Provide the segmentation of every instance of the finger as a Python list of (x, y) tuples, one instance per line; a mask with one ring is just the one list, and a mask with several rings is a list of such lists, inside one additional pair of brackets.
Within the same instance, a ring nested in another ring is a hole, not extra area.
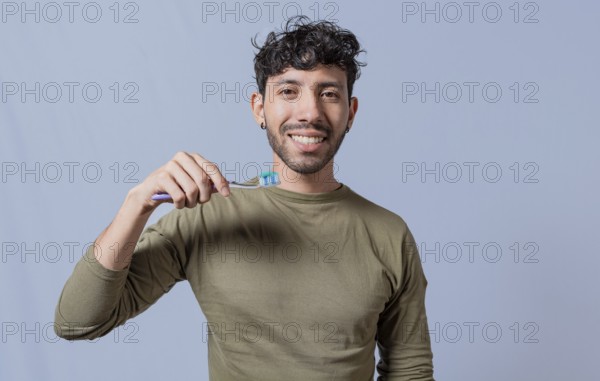
[(217, 165), (205, 159), (198, 154), (191, 154), (192, 157), (198, 164), (208, 176), (216, 188), (223, 196), (227, 197), (230, 193), (229, 184), (225, 177), (221, 173)]
[(165, 200), (168, 202), (172, 202), (177, 209), (185, 208), (186, 199), (185, 192), (180, 188), (172, 174), (165, 170), (164, 170), (157, 174), (157, 189), (155, 189), (154, 193), (159, 193), (166, 192), (171, 198), (171, 200)]
[(181, 165), (178, 161), (172, 160), (165, 165), (166, 170), (172, 177), (176, 183), (183, 192), (185, 196), (185, 207), (195, 207), (200, 199), (201, 190), (190, 175)]
[(210, 195), (214, 192), (212, 187), (212, 183), (209, 176), (204, 171), (197, 162), (190, 154), (184, 152), (180, 152), (173, 158), (193, 180), (199, 190), (198, 198), (201, 203), (206, 202), (210, 199)]

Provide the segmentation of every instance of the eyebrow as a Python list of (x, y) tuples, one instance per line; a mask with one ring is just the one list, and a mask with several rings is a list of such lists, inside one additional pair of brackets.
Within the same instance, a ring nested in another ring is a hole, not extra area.
[(286, 84), (290, 84), (297, 85), (301, 86), (302, 84), (301, 82), (296, 80), (290, 79), (283, 79), (273, 83), (276, 86), (280, 86)]
[[(339, 89), (343, 88), (343, 85), (336, 81), (327, 81), (325, 82), (321, 82), (317, 83), (318, 88), (334, 87)], [(292, 79), (283, 79), (274, 83), (275, 86), (279, 86), (287, 84), (302, 86), (302, 82)]]
[(340, 89), (343, 88), (343, 85), (336, 81), (331, 81), (327, 82), (324, 82), (318, 83), (318, 87), (321, 88), (332, 87)]

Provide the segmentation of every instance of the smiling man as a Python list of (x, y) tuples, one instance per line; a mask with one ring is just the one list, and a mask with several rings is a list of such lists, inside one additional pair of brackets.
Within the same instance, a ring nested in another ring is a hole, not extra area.
[[(255, 57), (255, 71), (259, 91), (251, 96), (251, 108), (256, 121), (266, 133), (273, 152), (273, 170), (279, 174), (281, 185), (257, 189), (229, 189), (228, 182), (213, 164), (198, 154), (181, 152), (129, 192), (113, 221), (97, 238), (66, 283), (56, 308), (56, 334), (67, 339), (89, 339), (102, 336), (150, 307), (179, 281), (188, 280), (208, 321), (197, 326), (208, 343), (210, 380), (239, 380), (372, 380), (377, 369), (379, 380), (433, 380), (432, 358), (425, 307), (426, 281), (413, 237), (402, 218), (358, 195), (334, 177), (333, 159), (352, 126), (359, 105), (351, 90), (362, 65), (355, 57), (362, 51), (354, 34), (328, 22), (311, 22), (304, 18), (293, 18), (280, 33), (270, 33)], [(151, 200), (154, 193), (169, 193), (176, 208), (144, 231), (148, 218), (161, 201)], [(380, 361), (375, 365), (374, 352), (379, 349)]]
[[(350, 98), (345, 72), (341, 68), (334, 66), (328, 66), (314, 61), (311, 70), (303, 70), (292, 67), (285, 68), (281, 74), (262, 73), (256, 77), (269, 78), (268, 94), (263, 83), (259, 93), (254, 93), (251, 99), (251, 103), (256, 120), (267, 132), (268, 139), (274, 154), (274, 167), (290, 170), (304, 178), (302, 188), (298, 188), (297, 177), (291, 185), (288, 176), (283, 176), (284, 188), (308, 192), (332, 191), (338, 185), (333, 178), (333, 158), (342, 143), (345, 134), (349, 132), (358, 106), (357, 98)], [(316, 60), (315, 56), (306, 56), (306, 60)], [(257, 71), (262, 69), (257, 62)], [(328, 181), (323, 182), (323, 174)]]

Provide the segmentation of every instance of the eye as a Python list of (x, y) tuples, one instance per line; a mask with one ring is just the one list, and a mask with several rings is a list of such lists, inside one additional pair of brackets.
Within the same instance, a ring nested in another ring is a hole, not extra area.
[(326, 90), (321, 93), (321, 97), (327, 102), (333, 102), (338, 101), (340, 97), (338, 92), (333, 90)]
[(285, 87), (279, 91), (279, 94), (286, 100), (292, 100), (296, 98), (298, 93), (298, 92), (295, 88), (291, 87)]

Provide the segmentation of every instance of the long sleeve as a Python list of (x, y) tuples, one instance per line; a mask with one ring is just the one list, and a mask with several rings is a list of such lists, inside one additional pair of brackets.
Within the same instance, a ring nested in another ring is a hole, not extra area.
[(58, 336), (68, 339), (92, 339), (105, 335), (118, 326), (147, 309), (178, 282), (185, 279), (186, 243), (181, 227), (187, 225), (182, 219), (183, 214), (173, 211), (160, 219), (157, 223), (146, 228), (142, 233), (134, 251), (130, 265), (125, 269), (117, 271), (106, 269), (94, 257), (93, 246), (90, 247), (76, 265), (73, 272), (67, 281), (59, 298), (55, 313), (55, 331)]
[(417, 248), (411, 233), (408, 231), (402, 246), (402, 252), (400, 257), (401, 269), (399, 286), (381, 314), (378, 322), (377, 341), (380, 357), (377, 369), (379, 374), (378, 381), (386, 381), (433, 380), (433, 368), (431, 347), (428, 329), (425, 305), (425, 295), (427, 283), (421, 264)]

